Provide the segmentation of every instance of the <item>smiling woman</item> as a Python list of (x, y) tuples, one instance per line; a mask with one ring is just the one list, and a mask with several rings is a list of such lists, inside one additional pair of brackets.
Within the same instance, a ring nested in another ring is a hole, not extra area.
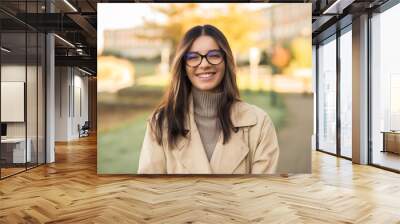
[(236, 80), (236, 69), (232, 51), (226, 38), (220, 30), (210, 24), (202, 26), (196, 26), (187, 31), (177, 48), (175, 57), (172, 66), (172, 79), (168, 90), (163, 100), (150, 117), (140, 155), (138, 173), (143, 174), (244, 174), (248, 173), (263, 174), (273, 174), (276, 170), (279, 154), (279, 148), (274, 125), (266, 112), (255, 106), (244, 102), (240, 98)]

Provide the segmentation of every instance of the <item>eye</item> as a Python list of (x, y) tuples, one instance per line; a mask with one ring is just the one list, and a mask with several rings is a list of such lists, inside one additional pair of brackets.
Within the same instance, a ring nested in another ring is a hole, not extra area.
[(186, 57), (187, 60), (191, 60), (199, 58), (199, 55), (198, 55), (194, 53), (187, 53), (185, 57)]
[(213, 58), (218, 58), (222, 57), (222, 53), (220, 51), (216, 50), (214, 51), (212, 51), (208, 52), (207, 56)]

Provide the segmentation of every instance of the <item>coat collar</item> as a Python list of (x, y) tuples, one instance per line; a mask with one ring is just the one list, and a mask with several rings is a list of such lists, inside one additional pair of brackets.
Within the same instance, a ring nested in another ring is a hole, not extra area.
[(231, 116), (232, 122), (235, 127), (239, 127), (252, 126), (256, 124), (257, 122), (256, 115), (252, 110), (250, 105), (242, 101), (237, 101), (239, 102), (234, 103), (231, 110)]

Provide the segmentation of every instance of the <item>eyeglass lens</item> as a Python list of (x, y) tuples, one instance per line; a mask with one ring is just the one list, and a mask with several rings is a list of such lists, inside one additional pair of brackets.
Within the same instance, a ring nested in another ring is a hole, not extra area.
[(209, 64), (216, 65), (220, 64), (221, 63), (223, 59), (223, 55), (221, 51), (219, 50), (210, 50), (206, 55), (202, 55), (197, 52), (191, 52), (187, 53), (185, 59), (186, 59), (186, 63), (190, 66), (195, 67), (201, 64), (203, 57), (205, 57)]

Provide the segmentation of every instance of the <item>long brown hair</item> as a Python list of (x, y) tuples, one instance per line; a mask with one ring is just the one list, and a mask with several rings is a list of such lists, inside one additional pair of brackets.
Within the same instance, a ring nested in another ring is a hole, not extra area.
[[(221, 31), (212, 25), (204, 25), (202, 26), (196, 26), (187, 31), (181, 41), (178, 45), (172, 65), (172, 79), (169, 87), (161, 103), (154, 112), (150, 121), (151, 125), (151, 129), (159, 145), (163, 145), (163, 135), (167, 133), (167, 142), (169, 146), (173, 145), (179, 137), (186, 137), (185, 126), (186, 119), (189, 111), (189, 96), (191, 91), (192, 85), (186, 73), (185, 66), (184, 56), (190, 48), (192, 44), (199, 36), (206, 35), (212, 37), (217, 43), (224, 54), (225, 66), (225, 73), (219, 86), (223, 93), (222, 101), (218, 106), (217, 118), (220, 126), (223, 132), (223, 144), (230, 140), (231, 132), (234, 128), (230, 117), (231, 107), (235, 101), (240, 100), (239, 92), (236, 81), (236, 68), (232, 52), (227, 39)], [(165, 127), (167, 132), (162, 131)]]

